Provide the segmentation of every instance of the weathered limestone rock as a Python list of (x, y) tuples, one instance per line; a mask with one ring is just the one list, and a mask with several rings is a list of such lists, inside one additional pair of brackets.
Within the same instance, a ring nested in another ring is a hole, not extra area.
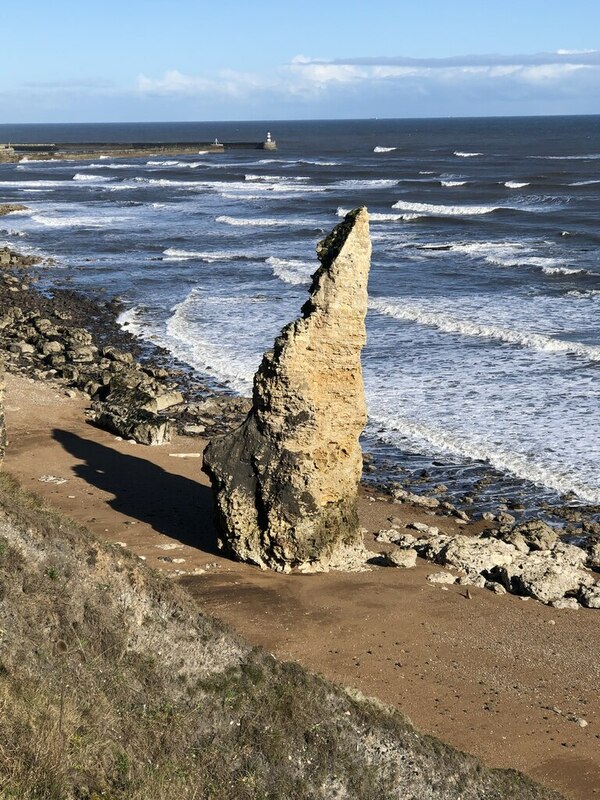
[[(591, 608), (600, 608), (600, 583), (593, 572), (586, 568), (590, 557), (584, 549), (561, 541), (555, 531), (540, 520), (532, 520), (504, 531), (502, 540), (485, 533), (477, 535), (448, 535), (426, 531), (418, 538), (392, 530), (380, 531), (376, 540), (389, 542), (402, 550), (415, 550), (420, 557), (466, 573), (459, 580), (464, 585), (482, 585), (498, 593), (510, 592), (518, 595), (530, 597), (555, 607), (573, 608), (579, 603)], [(561, 604), (566, 599), (566, 605)]]
[(225, 436), (213, 439), (204, 453), (204, 468), (211, 479), (215, 493), (221, 546), (239, 559), (280, 571), (309, 566), (316, 569), (353, 568), (367, 558), (357, 517), (357, 490), (362, 468), (359, 436), (367, 420), (360, 357), (366, 338), (364, 321), (367, 308), (367, 284), (371, 249), (367, 212), (364, 207), (352, 212), (316, 247), (321, 265), (314, 275), (309, 299), (302, 309), (303, 317), (285, 327), (262, 362), (254, 378), (253, 407), (242, 426)]

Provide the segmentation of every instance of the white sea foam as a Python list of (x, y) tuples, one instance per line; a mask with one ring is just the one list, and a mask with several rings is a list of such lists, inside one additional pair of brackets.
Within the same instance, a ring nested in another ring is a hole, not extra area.
[(113, 179), (106, 176), (101, 176), (92, 174), (76, 173), (72, 179), (73, 181), (86, 182), (106, 182)]
[[(472, 257), (481, 258), (488, 263), (497, 266), (506, 268), (527, 266), (536, 267), (556, 267), (562, 264), (562, 260), (552, 257), (534, 255), (530, 245), (524, 242), (514, 241), (501, 241), (497, 242), (489, 241), (479, 242), (455, 242), (450, 244), (450, 250), (454, 253), (459, 253)], [(434, 245), (428, 248), (426, 244), (423, 249), (440, 249), (440, 245)]]
[(170, 168), (190, 168), (195, 169), (201, 166), (204, 166), (204, 162), (193, 162), (174, 160), (157, 161), (151, 160), (146, 162), (146, 166)]
[(134, 336), (141, 338), (146, 338), (147, 328), (140, 318), (141, 314), (140, 308), (136, 306), (125, 310), (117, 318), (117, 323)]
[(385, 298), (374, 298), (369, 301), (369, 308), (373, 310), (399, 320), (412, 322), (433, 327), (445, 333), (487, 338), (509, 344), (532, 348), (548, 353), (563, 353), (581, 356), (593, 361), (600, 361), (600, 346), (589, 345), (558, 339), (542, 334), (512, 329), (489, 324), (484, 324), (466, 319), (459, 319), (449, 314), (395, 299)]
[(578, 155), (556, 156), (544, 156), (540, 155), (528, 156), (528, 158), (536, 159), (549, 160), (596, 160), (600, 159), (600, 153), (589, 153), (591, 154)]
[(274, 275), (285, 282), (294, 285), (299, 285), (309, 283), (315, 268), (315, 264), (296, 259), (285, 259), (274, 257), (268, 257), (265, 262), (272, 267)]
[(462, 186), (466, 185), (467, 181), (445, 180), (441, 180), (440, 185), (444, 187), (455, 187)]
[(454, 155), (458, 157), (467, 158), (482, 156), (483, 154), (484, 153), (478, 152), (470, 152), (458, 151), (454, 151)]
[(100, 228), (111, 227), (127, 220), (127, 217), (105, 216), (100, 217), (84, 216), (75, 216), (55, 217), (35, 214), (30, 218), (35, 222), (48, 228), (69, 228), (73, 227)]
[(169, 248), (163, 251), (164, 261), (173, 261), (200, 260), (209, 263), (213, 263), (222, 261), (241, 260), (253, 260), (253, 257), (247, 252), (241, 253), (233, 251), (211, 251), (213, 252), (189, 250), (173, 248)]
[(567, 291), (567, 296), (579, 298), (592, 299), (596, 297), (600, 297), (600, 289), (577, 290), (576, 289)]
[(49, 189), (72, 186), (72, 180), (30, 180), (32, 181), (25, 180), (23, 181), (0, 181), (0, 189), (4, 187), (9, 188), (16, 188), (25, 189), (40, 188)]
[(506, 188), (511, 188), (516, 189), (525, 187), (531, 185), (527, 182), (507, 181), (503, 183)]
[(290, 165), (304, 164), (314, 166), (339, 166), (341, 162), (335, 161), (328, 161), (305, 159), (292, 159), (270, 158), (264, 158), (266, 159), (261, 159), (255, 162), (248, 162), (247, 166), (251, 166), (255, 164), (280, 164), (285, 166)]
[[(205, 335), (203, 329), (194, 324), (196, 309), (200, 303), (203, 307), (219, 305), (220, 298), (202, 296), (200, 288), (194, 288), (183, 301), (172, 308), (172, 314), (166, 324), (166, 340), (173, 353), (204, 373), (215, 376), (220, 380), (224, 380), (234, 389), (242, 393), (248, 392), (252, 384), (255, 367), (247, 362), (239, 351), (228, 346), (229, 342)], [(227, 298), (227, 308), (230, 312), (232, 307), (236, 307), (236, 298)]]
[[(91, 163), (87, 165), (82, 165), (78, 168), (83, 169), (111, 169), (115, 170), (128, 169), (140, 169), (141, 165), (138, 163), (104, 163), (100, 164), (96, 163)], [(100, 156), (100, 159), (106, 158), (108, 159), (110, 157)]]
[(564, 267), (560, 267), (542, 266), (542, 273), (549, 275), (564, 275), (591, 274), (595, 274), (585, 269), (575, 269)]
[(385, 153), (394, 151), (398, 149), (397, 147), (391, 147), (375, 146), (373, 150), (374, 153)]
[(266, 227), (306, 226), (317, 227), (316, 221), (297, 218), (289, 218), (285, 219), (277, 218), (258, 218), (254, 219), (240, 218), (223, 215), (216, 217), (216, 221), (225, 224), (233, 226)]
[[(373, 222), (381, 221), (382, 222), (390, 221), (390, 222), (415, 220), (423, 217), (422, 214), (409, 213), (405, 214), (389, 214), (377, 212), (369, 212), (369, 219)], [(352, 210), (348, 208), (338, 207), (336, 213), (337, 216), (343, 218)]]
[(439, 216), (465, 216), (489, 214), (502, 208), (502, 206), (477, 206), (473, 205), (455, 206), (414, 202), (400, 200), (394, 203), (392, 207), (403, 211), (421, 214)]
[(325, 167), (336, 166), (340, 166), (340, 162), (336, 161), (308, 160), (310, 159), (300, 159), (297, 163), (309, 165), (314, 166)]
[(573, 186), (582, 186), (599, 184), (600, 180), (598, 179), (588, 179), (590, 180), (585, 180), (573, 182), (568, 184), (568, 185)]
[(375, 189), (385, 187), (394, 186), (398, 185), (398, 181), (393, 179), (349, 179), (345, 180), (336, 181), (335, 186), (340, 188), (359, 189), (367, 189), (371, 188)]
[(244, 174), (244, 180), (250, 182), (263, 182), (274, 183), (294, 181), (301, 182), (306, 182), (310, 180), (310, 177), (298, 176), (282, 176), (264, 175)]
[[(555, 466), (547, 466), (536, 461), (535, 457), (504, 448), (496, 444), (492, 444), (477, 436), (468, 436), (405, 418), (399, 415), (379, 417), (375, 415), (370, 418), (373, 423), (388, 430), (380, 438), (405, 447), (405, 442), (396, 442), (396, 434), (403, 439), (407, 438), (413, 442), (416, 449), (430, 449), (433, 445), (433, 452), (443, 452), (487, 463), (499, 470), (511, 473), (521, 478), (555, 490), (561, 493), (575, 492), (588, 503), (600, 503), (600, 491), (588, 485), (572, 470), (560, 469)], [(424, 444), (431, 446), (423, 448)]]

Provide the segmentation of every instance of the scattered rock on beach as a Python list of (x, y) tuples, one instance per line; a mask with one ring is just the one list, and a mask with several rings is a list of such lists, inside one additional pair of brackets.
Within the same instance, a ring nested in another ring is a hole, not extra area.
[(285, 327), (270, 351), (266, 353), (255, 377), (253, 407), (242, 427), (222, 437), (212, 439), (204, 454), (204, 467), (214, 487), (222, 546), (239, 559), (285, 572), (293, 567), (319, 569), (359, 567), (367, 558), (357, 514), (357, 489), (363, 465), (359, 437), (367, 420), (360, 357), (366, 337), (364, 321), (367, 307), (367, 282), (371, 250), (367, 211), (363, 208), (352, 212), (316, 247), (321, 264), (314, 276), (309, 299), (302, 308), (303, 317)]
[(445, 571), (440, 572), (428, 574), (426, 580), (431, 583), (449, 585), (457, 583), (457, 576)]
[(576, 608), (582, 605), (589, 608), (600, 608), (600, 582), (595, 573), (588, 569), (589, 555), (584, 549), (561, 541), (556, 532), (538, 519), (510, 527), (504, 525), (498, 530), (477, 535), (450, 535), (420, 530), (418, 538), (401, 534), (393, 529), (380, 532), (376, 540), (390, 542), (400, 549), (413, 549), (423, 558), (463, 572), (460, 582), (464, 585), (482, 585), (497, 593), (509, 592), (534, 599), (557, 608)]
[(392, 496), (397, 502), (408, 503), (426, 508), (433, 509), (440, 507), (440, 501), (436, 498), (412, 493), (401, 487), (397, 486), (392, 489)]
[(389, 566), (407, 569), (413, 568), (416, 564), (417, 556), (417, 551), (413, 549), (396, 549), (394, 550), (389, 550), (382, 554), (387, 565)]

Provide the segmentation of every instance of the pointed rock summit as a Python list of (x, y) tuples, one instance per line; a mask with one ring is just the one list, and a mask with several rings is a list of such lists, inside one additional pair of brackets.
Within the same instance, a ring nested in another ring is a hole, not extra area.
[(360, 357), (366, 338), (367, 284), (371, 251), (367, 209), (361, 208), (351, 212), (316, 248), (321, 265), (313, 276), (309, 299), (302, 308), (302, 317), (286, 326), (276, 340), (272, 351), (266, 352), (254, 379), (253, 408), (239, 429), (211, 441), (204, 454), (204, 469), (211, 479), (215, 495), (221, 547), (238, 559), (283, 572), (295, 567), (318, 570), (356, 568), (367, 559), (357, 515), (357, 491), (362, 469), (362, 452), (358, 441), (367, 419)]

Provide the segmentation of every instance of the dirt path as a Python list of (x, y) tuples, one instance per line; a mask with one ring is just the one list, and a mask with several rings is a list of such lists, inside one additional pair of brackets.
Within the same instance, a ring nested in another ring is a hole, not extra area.
[[(5, 468), (25, 485), (105, 539), (123, 543), (155, 568), (175, 573), (198, 601), (202, 609), (228, 622), (254, 643), (261, 645), (281, 659), (293, 659), (341, 684), (353, 686), (402, 710), (419, 728), (476, 755), (491, 765), (518, 769), (578, 800), (600, 797), (600, 612), (549, 609), (538, 603), (471, 588), (469, 600), (463, 587), (431, 585), (425, 577), (439, 568), (420, 561), (413, 571), (376, 567), (364, 573), (284, 576), (222, 559), (215, 550), (211, 494), (200, 468), (201, 440), (180, 437), (166, 447), (148, 448), (121, 441), (83, 421), (84, 400), (66, 397), (63, 390), (8, 375), (6, 413), (10, 439)], [(377, 549), (372, 533), (388, 525), (387, 517), (426, 521), (450, 532), (459, 530), (449, 518), (436, 519), (365, 494), (360, 501), (368, 548)], [(567, 718), (569, 714), (587, 720), (585, 728)]]

